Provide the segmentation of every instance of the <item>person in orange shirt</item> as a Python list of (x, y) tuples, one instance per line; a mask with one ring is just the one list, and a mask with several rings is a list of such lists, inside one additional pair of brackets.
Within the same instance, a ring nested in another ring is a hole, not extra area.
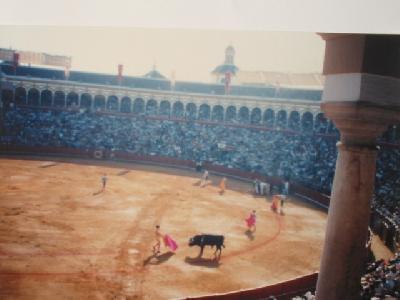
[(278, 211), (278, 207), (280, 198), (278, 195), (274, 195), (272, 199), (271, 209), (272, 211), (276, 212)]
[(220, 182), (219, 186), (220, 190), (219, 192), (221, 195), (224, 194), (226, 187), (226, 179), (227, 178), (223, 177)]

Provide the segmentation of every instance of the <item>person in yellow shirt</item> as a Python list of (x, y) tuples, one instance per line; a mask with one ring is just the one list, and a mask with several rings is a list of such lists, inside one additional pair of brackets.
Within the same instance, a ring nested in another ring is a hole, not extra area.
[(153, 253), (157, 255), (158, 254), (160, 253), (161, 242), (163, 241), (164, 237), (164, 236), (160, 231), (160, 226), (158, 225), (156, 225), (155, 236), (156, 243), (155, 244), (153, 247)]

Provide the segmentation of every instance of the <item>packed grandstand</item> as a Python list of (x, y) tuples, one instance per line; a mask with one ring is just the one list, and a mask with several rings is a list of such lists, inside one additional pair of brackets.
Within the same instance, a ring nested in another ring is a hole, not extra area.
[[(227, 110), (185, 106), (181, 102), (169, 103), (146, 102), (141, 99), (122, 101), (118, 105), (118, 100), (111, 97), (69, 94), (62, 92), (39, 91), (34, 88), (27, 90), (22, 87), (11, 88), (2, 85), (2, 126), (1, 144), (35, 147), (55, 147), (112, 153), (119, 152), (151, 156), (169, 157), (197, 163), (206, 163), (263, 175), (282, 178), (327, 195), (331, 192), (337, 154), (336, 144), (339, 139), (338, 130), (320, 113), (314, 120), (312, 115), (291, 113), (282, 110), (277, 113), (244, 108)], [(388, 247), (395, 251), (400, 240), (400, 210), (398, 204), (400, 200), (400, 126), (391, 126), (381, 139), (377, 163), (376, 182), (371, 222), (371, 227), (384, 241)], [(221, 95), (225, 94), (223, 85), (198, 83), (177, 82), (172, 85), (170, 81), (140, 77), (123, 77), (122, 86), (135, 89), (162, 90), (173, 90), (177, 95), (181, 92)], [(291, 101), (301, 100), (320, 101), (322, 91), (287, 88), (238, 86), (231, 86), (230, 95), (285, 99)], [(1, 70), (3, 78), (39, 78), (51, 81), (65, 81), (63, 71), (36, 67), (18, 66), (15, 70), (11, 65), (3, 64)], [(400, 288), (398, 258), (390, 266), (370, 267), (363, 283), (363, 294), (370, 295), (375, 284), (368, 284), (381, 268), (390, 271), (390, 278), (384, 280), (382, 289), (389, 289), (389, 293), (398, 296)], [(117, 77), (112, 75), (78, 72), (71, 72), (68, 82), (113, 86), (118, 85)]]

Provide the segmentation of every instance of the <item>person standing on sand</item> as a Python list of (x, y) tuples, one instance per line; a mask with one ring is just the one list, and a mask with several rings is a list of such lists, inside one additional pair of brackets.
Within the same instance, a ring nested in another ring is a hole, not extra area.
[(284, 208), (285, 201), (287, 197), (286, 195), (282, 195), (280, 199), (280, 214), (283, 215), (284, 215), (283, 206)]
[(158, 225), (156, 225), (155, 236), (156, 242), (154, 246), (153, 247), (153, 254), (156, 255), (160, 253), (161, 243), (162, 242), (164, 242), (165, 247), (167, 247), (174, 252), (177, 250), (178, 246), (176, 242), (170, 235), (166, 234), (165, 235), (160, 232), (160, 226)]
[(201, 185), (201, 187), (204, 187), (206, 185), (208, 178), (209, 174), (207, 170), (205, 170), (202, 176)]
[(256, 212), (257, 211), (253, 210), (249, 217), (246, 219), (245, 220), (247, 224), (248, 230), (250, 230), (254, 232), (256, 231)]
[(227, 178), (223, 177), (220, 182), (219, 186), (220, 190), (219, 192), (222, 196), (224, 194), (226, 187), (226, 179)]
[(164, 238), (163, 234), (160, 231), (160, 226), (158, 225), (156, 225), (155, 236), (156, 242), (154, 246), (153, 247), (153, 253), (156, 255), (160, 253), (161, 242)]
[(106, 184), (108, 179), (106, 174), (105, 174), (101, 177), (102, 185), (102, 191), (104, 191), (106, 187)]

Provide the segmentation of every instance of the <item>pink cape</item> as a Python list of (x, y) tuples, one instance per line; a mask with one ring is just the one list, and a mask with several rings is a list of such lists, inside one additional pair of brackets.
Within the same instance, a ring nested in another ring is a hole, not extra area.
[(256, 222), (256, 219), (254, 215), (252, 214), (246, 219), (244, 220), (247, 222), (247, 226), (250, 227), (254, 226)]
[(178, 247), (177, 243), (168, 235), (165, 235), (164, 238), (164, 244), (173, 251), (177, 251), (176, 250)]

